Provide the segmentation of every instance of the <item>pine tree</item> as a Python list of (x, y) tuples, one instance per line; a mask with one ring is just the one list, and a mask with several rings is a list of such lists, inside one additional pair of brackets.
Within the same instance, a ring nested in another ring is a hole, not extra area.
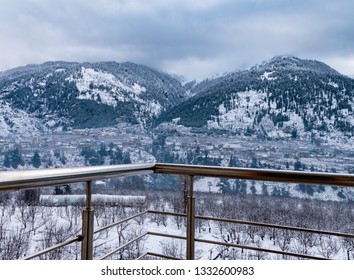
[(263, 183), (262, 186), (262, 195), (268, 196), (269, 195), (268, 190), (268, 189), (265, 183)]
[(41, 159), (39, 154), (37, 150), (34, 154), (34, 156), (33, 156), (31, 161), (32, 165), (36, 168), (39, 168), (41, 165)]
[(25, 191), (21, 192), (21, 196), (20, 199), (25, 203), (29, 205), (34, 205), (38, 204), (39, 201), (40, 191), (39, 189), (30, 189), (28, 190), (23, 190)]
[(4, 164), (3, 162), (4, 167), (9, 168), (11, 167), (11, 163), (10, 158), (8, 154), (5, 155)]
[(11, 151), (11, 156), (10, 154), (11, 160), (11, 167), (15, 169), (17, 169), (18, 166), (21, 165), (23, 166), (24, 164), (24, 160), (23, 162), (22, 156), (18, 148), (15, 148), (15, 149)]
[(299, 171), (300, 170), (304, 170), (305, 166), (298, 160), (294, 163), (294, 170)]
[(63, 153), (60, 158), (60, 162), (64, 165), (66, 164), (67, 159), (64, 154), (65, 153)]
[(252, 181), (250, 189), (251, 192), (254, 196), (257, 192), (255, 185), (255, 182), (253, 181)]
[(56, 195), (62, 195), (64, 192), (60, 186), (55, 186), (55, 188), (53, 194)]
[(71, 194), (72, 193), (71, 186), (68, 184), (64, 186), (64, 192), (63, 190), (64, 194)]
[(130, 164), (131, 163), (131, 159), (130, 158), (129, 153), (125, 152), (127, 153), (124, 153), (123, 159), (123, 163), (126, 164)]
[(105, 143), (101, 143), (100, 146), (100, 150), (98, 152), (101, 157), (104, 157), (108, 155), (106, 148), (106, 147)]
[(232, 192), (231, 191), (230, 183), (229, 180), (222, 178), (218, 184), (217, 186), (220, 188), (223, 194), (228, 193)]

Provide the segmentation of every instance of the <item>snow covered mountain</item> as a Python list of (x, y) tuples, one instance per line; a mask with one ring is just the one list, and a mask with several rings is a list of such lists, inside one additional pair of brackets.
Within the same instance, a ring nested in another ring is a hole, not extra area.
[(130, 63), (123, 63), (119, 64), (114, 62), (87, 63), (48, 62), (41, 65), (31, 65), (6, 71), (0, 74), (0, 100), (1, 104), (0, 119), (1, 134), (5, 136), (11, 133), (21, 133), (26, 131), (43, 131), (47, 129), (88, 128), (114, 125), (120, 120), (134, 124), (140, 124), (144, 127), (148, 126), (154, 118), (167, 109), (181, 102), (185, 96), (180, 83), (170, 76), (147, 67)]
[(279, 56), (244, 71), (236, 72), (205, 80), (199, 83), (192, 82), (182, 85), (179, 79), (144, 66), (131, 63), (102, 62), (96, 63), (48, 62), (41, 65), (30, 65), (13, 69), (0, 73), (0, 136), (5, 137), (11, 134), (34, 134), (51, 130), (64, 130), (72, 128), (89, 128), (113, 126), (120, 122), (140, 125), (144, 129), (158, 126), (164, 123), (196, 128), (202, 131), (211, 131), (244, 135), (255, 135), (267, 138), (294, 138), (325, 134), (332, 138), (349, 137), (354, 136), (354, 80), (339, 73), (322, 62), (286, 56)]
[(339, 73), (322, 62), (307, 60), (286, 56), (278, 56), (268, 61), (244, 71), (236, 72), (211, 80), (207, 80), (195, 85), (189, 85), (189, 90), (194, 96), (161, 115), (156, 123), (172, 122), (189, 127), (194, 127), (206, 130), (219, 130), (248, 135), (256, 135), (270, 138), (307, 136), (313, 133), (347, 137), (354, 136), (354, 80)]

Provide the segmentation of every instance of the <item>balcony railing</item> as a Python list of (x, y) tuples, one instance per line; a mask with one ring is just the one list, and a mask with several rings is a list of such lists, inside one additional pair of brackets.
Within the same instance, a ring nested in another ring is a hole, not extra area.
[[(195, 223), (197, 219), (254, 226), (319, 234), (349, 238), (354, 238), (354, 234), (280, 225), (214, 217), (196, 215), (195, 204), (194, 180), (196, 176), (267, 181), (278, 182), (315, 184), (345, 187), (354, 187), (354, 175), (350, 174), (324, 173), (305, 172), (239, 168), (232, 168), (205, 166), (182, 165), (158, 163), (154, 164), (137, 164), (110, 166), (52, 169), (0, 172), (0, 192), (27, 189), (40, 188), (57, 185), (80, 182), (86, 182), (86, 205), (82, 213), (82, 233), (56, 245), (23, 258), (32, 259), (57, 249), (76, 242), (81, 242), (81, 259), (86, 260), (93, 259), (93, 245), (94, 235), (108, 229), (144, 215), (154, 214), (184, 217), (187, 221), (186, 235), (182, 236), (148, 231), (131, 240), (127, 243), (105, 254), (99, 259), (106, 259), (127, 246), (147, 236), (156, 236), (186, 240), (186, 259), (193, 260), (195, 256), (195, 243), (197, 242), (258, 251), (269, 253), (285, 255), (299, 258), (314, 259), (324, 259), (324, 258), (291, 252), (255, 247), (199, 238), (195, 238)], [(92, 188), (91, 183), (96, 180), (137, 175), (148, 174), (152, 173), (181, 175), (185, 176), (188, 185), (187, 208), (186, 213), (178, 213), (147, 210), (101, 228), (94, 230), (94, 212), (91, 201)], [(168, 256), (155, 252), (147, 252), (138, 257), (139, 260), (148, 256), (170, 259), (179, 259), (173, 256)]]

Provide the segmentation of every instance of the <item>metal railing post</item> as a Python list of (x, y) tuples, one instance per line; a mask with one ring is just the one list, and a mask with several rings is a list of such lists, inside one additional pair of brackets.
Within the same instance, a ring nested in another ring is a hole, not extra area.
[(83, 209), (82, 219), (83, 217), (82, 224), (82, 233), (81, 254), (81, 259), (84, 260), (92, 260), (93, 248), (93, 237), (94, 229), (93, 231), (94, 221), (94, 211), (92, 207), (91, 209), (91, 181), (87, 181), (86, 184), (86, 206), (84, 210)]
[(187, 231), (186, 229), (187, 235), (187, 241), (186, 256), (187, 260), (194, 260), (195, 244), (195, 199), (194, 195), (193, 186), (194, 177), (192, 176), (188, 176), (189, 190), (189, 194), (187, 198)]

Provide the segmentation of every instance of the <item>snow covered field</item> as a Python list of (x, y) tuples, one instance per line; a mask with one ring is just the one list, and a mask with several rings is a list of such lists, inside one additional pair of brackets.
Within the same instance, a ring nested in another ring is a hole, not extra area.
[[(228, 195), (208, 193), (197, 193), (196, 207), (197, 215), (211, 216), (293, 226), (352, 233), (351, 225), (354, 206), (350, 203), (277, 197)], [(17, 259), (77, 235), (81, 233), (81, 214), (83, 206), (78, 203), (59, 206), (49, 206), (41, 204), (29, 205), (12, 196), (5, 198), (2, 194), (0, 206), (0, 259)], [(266, 248), (337, 259), (354, 259), (353, 239), (260, 227), (222, 222), (199, 220), (197, 218), (195, 232), (197, 238), (249, 246)], [(148, 231), (184, 236), (186, 231), (185, 218), (149, 213), (94, 235), (94, 258), (99, 258), (136, 237)], [(128, 206), (97, 203), (94, 207), (95, 211), (94, 229), (97, 229), (148, 209), (183, 213), (183, 197), (181, 193), (168, 191), (148, 191), (145, 204), (137, 203)], [(134, 259), (147, 252), (161, 253), (184, 259), (186, 248), (184, 240), (147, 236), (110, 256), (114, 259)], [(195, 255), (197, 259), (291, 259), (286, 256), (196, 242)], [(43, 259), (80, 259), (80, 244), (73, 244), (62, 249), (58, 249), (39, 258)]]

